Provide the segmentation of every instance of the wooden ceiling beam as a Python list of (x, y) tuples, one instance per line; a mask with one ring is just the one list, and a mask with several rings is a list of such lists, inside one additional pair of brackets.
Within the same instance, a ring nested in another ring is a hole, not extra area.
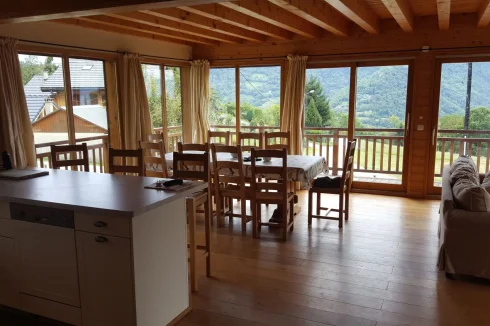
[(220, 33), (234, 37), (237, 37), (248, 41), (257, 42), (263, 42), (267, 39), (264, 35), (238, 27), (219, 21), (188, 12), (178, 8), (171, 8), (167, 9), (146, 10), (140, 12), (166, 19), (180, 23), (204, 29), (213, 32)]
[(368, 32), (372, 34), (379, 34), (380, 28), (379, 18), (373, 10), (362, 0), (323, 0), (329, 4), (344, 15), (362, 28)]
[(132, 22), (155, 27), (163, 29), (161, 31), (168, 30), (175, 32), (192, 35), (201, 38), (206, 38), (217, 41), (232, 44), (242, 43), (240, 39), (231, 37), (223, 34), (208, 31), (179, 23), (139, 12), (133, 12), (131, 13), (109, 14), (106, 17), (112, 17), (123, 21)]
[(176, 44), (193, 45), (185, 41), (170, 38), (156, 34), (153, 34), (144, 32), (125, 29), (117, 26), (111, 26), (79, 19), (61, 19), (57, 20), (53, 20), (53, 22), (66, 25), (70, 25), (93, 29), (101, 31), (105, 31), (120, 34), (146, 38), (158, 41), (176, 43)]
[(267, 0), (270, 2), (314, 24), (336, 35), (343, 36), (347, 36), (348, 34), (349, 21), (337, 11), (327, 4), (322, 1), (313, 0), (315, 1), (293, 0)]
[(490, 21), (490, 0), (484, 0), (482, 3), (478, 12), (478, 27), (485, 27), (489, 25)]
[(381, 0), (402, 29), (403, 31), (408, 32), (413, 32), (413, 25), (414, 15), (408, 0)]
[(249, 16), (255, 18), (284, 29), (307, 38), (320, 38), (324, 35), (324, 31), (317, 26), (307, 21), (301, 20), (295, 15), (271, 3), (257, 0), (251, 1), (223, 2), (218, 4), (228, 8)]
[(91, 16), (89, 17), (79, 17), (78, 20), (86, 22), (98, 24), (104, 26), (108, 26), (126, 30), (134, 31), (136, 32), (157, 35), (170, 39), (174, 39), (198, 44), (211, 45), (219, 45), (219, 42), (213, 41), (208, 39), (190, 35), (184, 33), (167, 30), (157, 27), (148, 26), (143, 24), (138, 23), (107, 16)]
[(451, 0), (437, 0), (437, 7), (438, 17), (439, 29), (441, 30), (445, 30), (449, 29), (450, 19), (451, 4)]
[(292, 33), (281, 28), (253, 18), (244, 14), (216, 4), (211, 4), (207, 5), (202, 5), (190, 7), (191, 6), (183, 6), (178, 8), (188, 12), (236, 26), (247, 30), (262, 34), (280, 40), (288, 40), (292, 38)]
[(189, 6), (215, 3), (227, 0), (116, 0), (84, 0), (78, 1), (56, 0), (20, 0), (18, 1), (2, 1), (0, 8), (0, 23), (15, 23), (39, 21), (106, 14), (110, 13), (125, 12), (163, 8), (169, 8), (181, 6)]

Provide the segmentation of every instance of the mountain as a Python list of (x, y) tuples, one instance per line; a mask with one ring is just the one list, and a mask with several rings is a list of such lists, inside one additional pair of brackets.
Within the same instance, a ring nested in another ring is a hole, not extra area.
[[(406, 106), (408, 74), (408, 66), (396, 66), (358, 67), (357, 85), (356, 110), (357, 117), (363, 125), (381, 128), (393, 126), (389, 118), (394, 116), (403, 121), (405, 116)], [(240, 69), (240, 90), (242, 103), (248, 102), (254, 106), (263, 108), (280, 101), (280, 67), (248, 67)], [(440, 111), (441, 116), (452, 114), (464, 115), (466, 99), (467, 75), (468, 67), (467, 63), (449, 63), (443, 65), (442, 71)], [(350, 68), (321, 68), (321, 69), (307, 69), (307, 78), (315, 77), (319, 79), (330, 102), (330, 106), (334, 113), (348, 113), (350, 78)], [(490, 107), (489, 95), (490, 87), (490, 63), (473, 63), (473, 70), (471, 100), (471, 107), (483, 106)], [(235, 68), (212, 68), (211, 72), (210, 83), (222, 103), (235, 102)]]

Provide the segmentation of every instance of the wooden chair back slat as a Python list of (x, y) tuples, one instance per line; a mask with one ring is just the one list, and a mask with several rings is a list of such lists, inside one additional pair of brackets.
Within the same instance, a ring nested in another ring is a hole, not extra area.
[(357, 141), (355, 138), (353, 141), (348, 142), (347, 147), (347, 148), (344, 160), (342, 176), (342, 181), (341, 188), (344, 188), (345, 186), (350, 187), (352, 174), (353, 170), (355, 150), (356, 149)]
[(208, 143), (211, 144), (217, 144), (230, 145), (231, 138), (230, 135), (230, 131), (213, 131), (209, 130), (208, 133)]
[[(225, 183), (236, 183), (239, 187), (244, 189), (245, 185), (245, 181), (243, 167), (243, 161), (242, 150), (240, 145), (235, 146), (231, 146), (211, 144), (211, 148), (213, 160), (213, 175), (215, 176), (215, 180), (216, 184)], [(217, 157), (217, 153), (230, 153), (230, 161), (219, 161)], [(232, 161), (231, 155), (232, 153), (237, 155), (236, 161)], [(223, 169), (226, 172), (222, 172)]]
[[(143, 151), (143, 162), (144, 166), (145, 176), (157, 177), (162, 178), (168, 178), (168, 169), (165, 157), (166, 152), (165, 145), (163, 141), (151, 142), (153, 141), (140, 141), (140, 147)], [(156, 169), (152, 169), (150, 168), (156, 165)]]
[(183, 144), (182, 142), (178, 142), (178, 151), (179, 153), (183, 153), (185, 151), (196, 151), (209, 152), (209, 143), (202, 144), (192, 143)]
[[(131, 150), (126, 150), (109, 148), (109, 173), (114, 174), (114, 173), (135, 174), (139, 176), (144, 176), (143, 149)], [(132, 160), (136, 159), (138, 165), (127, 165), (128, 159)], [(121, 158), (121, 165), (115, 163), (114, 160), (116, 158)]]
[[(88, 148), (86, 142), (79, 145), (57, 145), (59, 146), (51, 145), (51, 161), (53, 169), (58, 169), (61, 167), (74, 167), (83, 166), (85, 172), (89, 172)], [(65, 152), (65, 158), (67, 154), (74, 155), (75, 159), (59, 160), (59, 155)], [(79, 153), (81, 153), (82, 158), (77, 158)]]
[(147, 140), (151, 142), (155, 142), (164, 141), (163, 132), (158, 132), (160, 133), (156, 133), (147, 135)]
[(174, 152), (173, 155), (173, 176), (174, 178), (208, 182), (209, 178), (209, 152), (204, 152), (201, 154), (194, 154)]
[(282, 149), (284, 148), (289, 149), (290, 141), (290, 132), (267, 132), (267, 131), (264, 133), (265, 149)]
[(257, 133), (243, 132), (239, 132), (237, 136), (237, 144), (241, 145), (242, 151), (249, 152), (252, 148), (263, 149), (263, 133), (261, 132)]

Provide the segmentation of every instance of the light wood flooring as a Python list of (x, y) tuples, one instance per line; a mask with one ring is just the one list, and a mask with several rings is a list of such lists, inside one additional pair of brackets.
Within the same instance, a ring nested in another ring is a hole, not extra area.
[[(334, 325), (371, 325), (382, 326), (405, 325), (490, 325), (490, 282), (464, 279), (448, 280), (442, 272), (437, 272), (439, 201), (357, 194), (352, 195), (351, 218), (341, 231), (336, 221), (314, 220), (311, 228), (307, 228), (307, 192), (300, 192), (300, 199), (303, 209), (296, 221), (294, 230), (286, 243), (273, 240), (267, 227), (262, 230), (263, 240), (252, 240), (250, 225), (246, 236), (240, 233), (240, 221), (235, 218), (231, 225), (220, 229), (213, 228), (213, 241), (212, 278), (206, 278), (203, 265), (200, 271), (199, 292), (193, 295), (193, 310), (177, 325), (182, 326), (211, 325), (235, 325), (239, 326), (258, 325), (307, 326)], [(332, 200), (325, 195), (324, 202)]]

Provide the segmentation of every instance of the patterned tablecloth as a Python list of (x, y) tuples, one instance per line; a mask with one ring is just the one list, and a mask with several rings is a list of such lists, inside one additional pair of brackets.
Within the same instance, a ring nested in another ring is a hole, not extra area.
[[(327, 170), (327, 164), (325, 158), (320, 156), (288, 155), (287, 161), (288, 173), (288, 178), (289, 180), (308, 184), (319, 174)], [(281, 159), (277, 158), (273, 158), (270, 162), (266, 163), (262, 161), (255, 162), (257, 165), (272, 166), (281, 166)], [(221, 161), (235, 161), (228, 153), (218, 153), (217, 159)], [(251, 162), (244, 162), (245, 176), (250, 178), (251, 174)], [(167, 153), (165, 156), (167, 164), (170, 169), (173, 165), (173, 153)], [(266, 177), (275, 178), (275, 176), (269, 176), (265, 175), (260, 177)], [(187, 153), (200, 153), (190, 151)]]

